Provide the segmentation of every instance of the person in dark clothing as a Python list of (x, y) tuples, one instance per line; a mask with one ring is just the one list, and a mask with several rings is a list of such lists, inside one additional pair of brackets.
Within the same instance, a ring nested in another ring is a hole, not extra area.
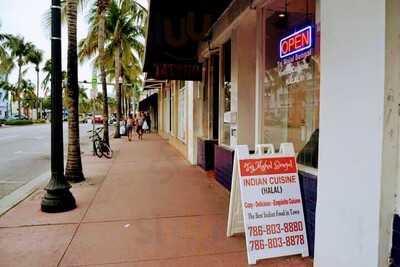
[(147, 112), (145, 114), (145, 119), (147, 123), (148, 127), (149, 128), (145, 131), (148, 133), (152, 132), (151, 131), (151, 119), (150, 114), (151, 113)]

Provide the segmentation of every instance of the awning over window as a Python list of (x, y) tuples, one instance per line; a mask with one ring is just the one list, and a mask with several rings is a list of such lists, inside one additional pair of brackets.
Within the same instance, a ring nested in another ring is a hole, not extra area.
[(199, 41), (204, 40), (206, 34), (212, 25), (227, 7), (232, 0), (203, 0), (199, 1), (189, 0), (150, 0), (150, 8), (149, 25), (146, 43), (146, 50), (144, 68), (148, 78), (176, 80), (201, 80), (202, 76), (202, 65), (198, 62), (197, 53), (198, 45)]

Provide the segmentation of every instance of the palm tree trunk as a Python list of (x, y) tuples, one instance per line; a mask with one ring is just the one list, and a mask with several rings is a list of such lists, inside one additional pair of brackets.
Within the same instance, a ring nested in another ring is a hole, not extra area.
[(75, 182), (80, 182), (85, 180), (82, 169), (80, 144), (79, 129), (79, 96), (78, 73), (77, 41), (77, 0), (67, 0), (67, 10), (68, 32), (68, 49), (67, 72), (67, 94), (70, 101), (68, 119), (68, 147), (67, 162), (65, 172), (65, 176), (68, 181)]
[[(100, 11), (99, 26), (98, 41), (98, 45), (100, 61), (100, 72), (102, 85), (103, 99), (103, 117), (104, 119), (103, 124), (104, 128), (103, 135), (103, 139), (106, 144), (109, 145), (109, 137), (108, 114), (108, 105), (107, 86), (106, 82), (105, 61), (104, 45), (105, 37), (105, 11), (106, 10), (102, 9)], [(97, 5), (100, 6), (102, 5)]]
[(125, 88), (123, 85), (121, 88), (121, 93), (122, 109), (122, 113), (125, 117), (126, 115), (126, 111), (125, 96)]
[[(17, 90), (16, 94), (17, 92), (18, 108), (18, 115), (20, 119), (21, 117), (21, 103), (19, 93), (20, 95), (20, 90), (22, 75), (22, 66), (21, 64), (17, 64), (19, 65), (18, 77)], [(20, 57), (19, 62), (22, 62), (22, 60)]]
[(37, 92), (36, 107), (36, 115), (37, 119), (40, 119), (39, 110), (39, 102), (40, 104), (39, 95), (39, 66), (36, 67), (37, 77)]
[(125, 102), (126, 112), (126, 116), (130, 115), (129, 114), (129, 106), (128, 97), (126, 94), (125, 98)]
[(120, 138), (120, 130), (121, 108), (121, 87), (119, 83), (119, 78), (121, 73), (120, 56), (120, 51), (119, 46), (117, 46), (114, 53), (115, 61), (115, 87), (117, 102), (117, 115), (116, 130), (114, 136), (114, 138)]

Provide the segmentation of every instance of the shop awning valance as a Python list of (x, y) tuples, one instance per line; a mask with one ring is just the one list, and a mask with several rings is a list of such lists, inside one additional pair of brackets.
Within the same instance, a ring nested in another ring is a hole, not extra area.
[(150, 5), (149, 26), (147, 35), (144, 68), (148, 78), (176, 80), (201, 80), (202, 76), (202, 66), (198, 61), (197, 55), (198, 43), (205, 39), (207, 33), (213, 24), (228, 6), (232, 0), (203, 0), (199, 1), (191, 0), (151, 0)]

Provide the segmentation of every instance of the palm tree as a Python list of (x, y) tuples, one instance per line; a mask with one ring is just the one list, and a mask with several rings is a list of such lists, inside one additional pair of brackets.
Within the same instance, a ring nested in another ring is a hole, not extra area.
[(44, 91), (44, 94), (46, 97), (49, 91), (48, 85), (50, 81), (51, 77), (51, 72), (52, 66), (51, 59), (48, 59), (45, 63), (44, 68), (43, 66), (42, 70), (45, 75), (45, 76), (42, 82), (42, 87)]
[(109, 4), (109, 0), (97, 0), (97, 6), (99, 21), (98, 34), (97, 32), (98, 38), (98, 48), (100, 63), (100, 73), (102, 86), (103, 100), (103, 125), (104, 123), (103, 139), (106, 144), (109, 145), (109, 137), (108, 116), (109, 112), (108, 111), (108, 102), (107, 89), (106, 78), (105, 61), (105, 57), (104, 46), (106, 34), (105, 23), (105, 15), (107, 8)]
[[(8, 79), (9, 75), (14, 67), (15, 67), (14, 60), (10, 55), (6, 53), (0, 61), (0, 75), (3, 76), (4, 81), (8, 82)], [(7, 109), (8, 109), (7, 116), (11, 114), (12, 114), (12, 96), (10, 96), (9, 92), (7, 92), (6, 97), (9, 101), (9, 103)]]
[[(117, 128), (114, 138), (119, 138), (119, 124), (121, 112), (121, 91), (119, 85), (119, 80), (124, 72), (124, 76), (137, 77), (141, 71), (141, 58), (144, 52), (144, 47), (141, 41), (144, 36), (144, 19), (145, 9), (135, 1), (131, 0), (112, 0), (109, 5), (105, 17), (106, 40), (105, 57), (100, 65), (105, 66), (108, 71), (109, 78), (115, 78), (115, 88), (117, 99)], [(80, 51), (79, 53), (81, 60), (92, 57), (97, 53), (98, 47), (98, 38), (99, 18), (98, 13), (92, 11), (90, 18), (90, 29), (87, 37), (80, 42)], [(95, 60), (96, 64), (99, 65), (99, 56)]]
[[(8, 56), (5, 45), (2, 43), (7, 39), (8, 35), (4, 33), (2, 33), (0, 31), (0, 64), (2, 64), (2, 61)], [(0, 24), (0, 29), (1, 27), (1, 22)]]
[[(25, 80), (24, 78), (21, 82), (21, 90), (20, 94), (22, 94), (22, 105), (24, 108), (26, 110), (24, 111), (33, 109), (36, 105), (37, 101), (37, 96), (35, 95), (34, 88), (35, 90), (33, 83), (29, 80)], [(26, 116), (29, 117), (29, 113), (25, 113)]]
[(37, 99), (36, 108), (36, 115), (38, 119), (40, 118), (39, 111), (39, 74), (40, 70), (39, 66), (40, 64), (43, 60), (43, 53), (41, 50), (35, 49), (31, 51), (31, 52), (28, 56), (28, 61), (35, 65), (35, 70), (37, 75), (36, 92)]
[(16, 91), (17, 91), (15, 86), (13, 84), (9, 83), (10, 82), (6, 79), (4, 80), (0, 80), (0, 88), (1, 88), (7, 92), (7, 94), (11, 94), (12, 99), (15, 100), (15, 98), (13, 97)]
[[(11, 53), (10, 53), (12, 57), (16, 58), (18, 67), (18, 79), (17, 86), (18, 90), (16, 91), (20, 92), (21, 88), (22, 74), (22, 67), (28, 62), (27, 58), (30, 53), (34, 50), (34, 46), (31, 42), (26, 42), (23, 37), (17, 36), (8, 36), (5, 42), (5, 46), (9, 49)], [(20, 96), (17, 96), (18, 106), (18, 115), (21, 116), (21, 105)]]
[(81, 87), (79, 90), (79, 109), (82, 113), (86, 113), (90, 111), (90, 103), (87, 95), (85, 89)]
[(18, 105), (19, 107), (24, 106), (24, 108), (31, 108), (35, 106), (31, 103), (34, 103), (36, 101), (36, 97), (34, 93), (34, 86), (30, 80), (21, 79), (19, 83), (19, 86), (12, 84), (6, 80), (0, 81), (0, 87), (1, 87), (5, 90), (11, 93), (12, 96), (15, 101), (18, 101)]
[(69, 104), (68, 107), (69, 111), (68, 116), (68, 150), (66, 167), (65, 172), (65, 176), (68, 181), (75, 182), (80, 182), (85, 180), (82, 169), (82, 165), (80, 145), (79, 128), (79, 96), (78, 73), (77, 39), (77, 10), (78, 0), (66, 0), (67, 13), (68, 35), (68, 48), (67, 71), (67, 92)]

